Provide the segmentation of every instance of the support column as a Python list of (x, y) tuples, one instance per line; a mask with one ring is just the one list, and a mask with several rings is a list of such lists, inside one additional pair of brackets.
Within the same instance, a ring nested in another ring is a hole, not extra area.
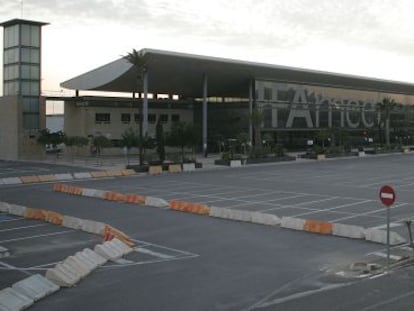
[(148, 131), (148, 74), (147, 70), (144, 70), (143, 75), (143, 94), (144, 92), (142, 115), (141, 117), (143, 118), (142, 121), (143, 127), (142, 125), (143, 137)]
[(208, 78), (206, 74), (204, 74), (203, 79), (203, 96), (202, 117), (202, 133), (203, 153), (204, 157), (207, 157), (207, 106), (208, 86)]
[(252, 122), (253, 106), (253, 79), (249, 80), (249, 145), (252, 146), (253, 136), (253, 126)]

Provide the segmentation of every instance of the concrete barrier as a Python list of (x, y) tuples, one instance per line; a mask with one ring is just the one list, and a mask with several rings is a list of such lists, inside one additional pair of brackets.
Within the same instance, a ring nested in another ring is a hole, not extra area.
[(86, 256), (89, 259), (99, 266), (105, 264), (107, 261), (107, 259), (101, 256), (92, 250), (87, 248), (85, 248), (82, 252), (82, 254)]
[(282, 217), (281, 222), (281, 227), (295, 230), (303, 230), (306, 220), (297, 218), (287, 217)]
[(241, 167), (242, 165), (241, 160), (231, 160), (230, 163), (230, 167)]
[(145, 196), (142, 196), (134, 194), (127, 194), (123, 197), (125, 197), (125, 202), (127, 203), (144, 204), (145, 204), (146, 198)]
[(22, 180), (21, 182), (20, 178), (16, 177), (9, 177), (7, 178), (3, 178), (2, 180), (3, 184), (7, 185), (18, 184), (22, 184)]
[(304, 225), (303, 228), (304, 231), (315, 233), (328, 235), (332, 235), (333, 224), (328, 222), (313, 220), (306, 220)]
[(122, 170), (118, 169), (119, 170), (114, 169), (112, 170), (106, 170), (107, 176), (114, 177), (118, 177), (123, 176)]
[(46, 211), (42, 209), (26, 208), (23, 216), (26, 218), (34, 219), (39, 220), (46, 220)]
[(154, 166), (150, 166), (148, 171), (149, 175), (158, 175), (162, 174), (162, 167), (161, 165), (158, 165)]
[(0, 258), (5, 258), (10, 256), (10, 253), (8, 249), (2, 246), (0, 246)]
[(102, 244), (95, 245), (94, 252), (103, 257), (109, 260), (115, 260), (120, 258), (123, 256), (123, 252), (117, 247), (109, 241)]
[(115, 192), (109, 191), (105, 191), (104, 195), (104, 199), (107, 200), (111, 201), (124, 202), (125, 200), (125, 196), (123, 194)]
[(54, 174), (55, 179), (56, 181), (67, 180), (73, 180), (73, 176), (69, 173), (62, 173), (58, 174)]
[(13, 204), (9, 204), (9, 213), (13, 215), (20, 216), (24, 216), (24, 215), (26, 208), (27, 207)]
[(210, 211), (209, 216), (219, 218), (229, 219), (230, 217), (230, 209), (217, 207), (212, 206), (211, 208), (210, 206)]
[(35, 274), (25, 279), (15, 283), (12, 287), (13, 289), (35, 301), (36, 301), (57, 291), (61, 288), (60, 287), (39, 274)]
[(168, 167), (169, 174), (170, 173), (181, 173), (182, 171), (181, 164), (170, 164)]
[(365, 228), (359, 226), (343, 224), (335, 223), (334, 222), (333, 227), (332, 234), (336, 236), (351, 238), (358, 239), (364, 239), (365, 237)]
[(204, 215), (209, 215), (210, 211), (210, 209), (207, 205), (198, 203), (194, 203), (177, 200), (171, 200), (169, 203), (170, 209), (173, 210), (186, 212)]
[(21, 176), (20, 179), (22, 182), (22, 183), (26, 184), (31, 183), (39, 183), (40, 181), (38, 177), (38, 176), (33, 175), (31, 176)]
[(159, 208), (168, 207), (169, 205), (169, 203), (167, 201), (160, 198), (150, 197), (151, 196), (146, 196), (145, 199), (145, 205), (155, 207), (161, 207)]
[(63, 221), (63, 215), (59, 213), (51, 211), (45, 211), (46, 213), (45, 217), (45, 221), (49, 222), (50, 223), (57, 225), (62, 225)]
[(67, 266), (59, 263), (53, 268), (48, 269), (46, 272), (46, 278), (59, 286), (64, 287), (71, 287), (75, 285), (80, 280), (80, 276), (74, 272), (69, 269), (71, 268)]
[(124, 243), (120, 240), (116, 238), (111, 241), (111, 242), (122, 250), (124, 256), (125, 255), (126, 255), (132, 252), (133, 252), (133, 248)]
[(318, 154), (317, 156), (317, 160), (325, 160), (326, 157), (325, 154)]
[(34, 302), (34, 300), (28, 297), (9, 287), (4, 289), (0, 291), (0, 310), (10, 311), (18, 310), (22, 310), (31, 306)]
[(0, 212), (7, 213), (9, 213), (9, 204), (5, 202), (1, 202), (0, 200)]
[(88, 265), (85, 265), (80, 259), (75, 256), (68, 256), (63, 262), (63, 264), (67, 266), (76, 274), (80, 276), (80, 278), (83, 278), (87, 276), (92, 270), (93, 269), (90, 269)]
[(121, 241), (125, 244), (131, 247), (135, 245), (135, 244), (130, 237), (123, 232), (109, 225), (105, 225), (103, 233), (103, 237), (105, 241), (109, 241), (115, 238)]
[(90, 173), (88, 172), (75, 172), (77, 173), (73, 173), (73, 177), (76, 179), (87, 179), (92, 177)]
[(95, 198), (104, 199), (105, 197), (105, 191), (101, 190), (85, 188), (82, 188), (82, 194), (80, 195), (87, 197), (91, 197)]
[(124, 169), (122, 170), (121, 171), (123, 176), (129, 176), (134, 175), (137, 173), (132, 169)]
[(182, 170), (185, 172), (192, 172), (196, 170), (195, 165), (195, 163), (183, 163), (182, 166)]
[(107, 171), (94, 171), (90, 172), (90, 173), (93, 178), (101, 178), (108, 177), (107, 173), (105, 172)]
[(77, 252), (75, 255), (78, 259), (79, 260), (92, 271), (98, 267), (99, 265), (94, 259), (89, 256), (83, 251), (81, 252)]
[(252, 218), (251, 221), (254, 223), (265, 225), (274, 226), (280, 225), (281, 221), (280, 218), (275, 215), (271, 214), (262, 213), (258, 212), (254, 212), (251, 214)]
[[(384, 244), (388, 243), (387, 242), (386, 235), (387, 237), (387, 232), (384, 230), (377, 229), (373, 228), (369, 228), (365, 230), (365, 239), (368, 241)], [(406, 242), (406, 240), (398, 234), (396, 232), (390, 231), (390, 245), (397, 245), (402, 244)]]
[(78, 230), (82, 228), (82, 223), (83, 219), (78, 218), (70, 216), (64, 215), (63, 217), (62, 226)]
[(39, 181), (42, 182), (49, 182), (54, 181), (56, 180), (54, 175), (38, 175)]
[(252, 220), (252, 216), (253, 212), (249, 211), (245, 211), (232, 209), (223, 208), (215, 207), (210, 207), (210, 211), (209, 215), (212, 217), (227, 219), (235, 220), (236, 221), (251, 222)]
[(81, 228), (79, 228), (83, 231), (100, 235), (102, 235), (105, 227), (105, 224), (101, 222), (93, 221), (91, 220), (81, 219)]
[(0, 185), (3, 185), (4, 183), (2, 178), (0, 178)]
[(366, 155), (365, 151), (358, 151), (358, 157), (365, 157)]

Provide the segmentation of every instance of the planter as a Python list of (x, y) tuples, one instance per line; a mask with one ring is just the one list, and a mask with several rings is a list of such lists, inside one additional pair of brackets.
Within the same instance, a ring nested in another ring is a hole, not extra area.
[(230, 167), (241, 167), (242, 165), (242, 164), (241, 160), (231, 160), (230, 163)]
[(317, 154), (316, 159), (318, 160), (322, 160), (326, 159), (325, 154)]

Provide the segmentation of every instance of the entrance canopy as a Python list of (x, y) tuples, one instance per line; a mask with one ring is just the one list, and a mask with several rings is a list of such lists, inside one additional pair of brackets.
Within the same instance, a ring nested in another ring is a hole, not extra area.
[[(414, 95), (414, 84), (383, 80), (347, 75), (266, 64), (172, 52), (149, 49), (144, 49), (139, 52), (147, 70), (148, 76), (148, 92), (163, 94), (177, 94), (184, 97), (199, 98), (203, 97), (203, 77), (208, 76), (208, 96), (248, 98), (250, 81), (257, 79), (299, 84), (337, 87), (341, 88), (391, 93)], [(137, 69), (123, 57), (115, 61), (64, 82), (60, 85), (66, 89), (118, 92), (143, 92), (143, 80), (138, 73)]]

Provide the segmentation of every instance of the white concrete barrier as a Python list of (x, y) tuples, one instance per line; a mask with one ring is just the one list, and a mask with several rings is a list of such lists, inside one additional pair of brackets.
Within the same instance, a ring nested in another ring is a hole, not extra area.
[(133, 250), (133, 249), (124, 243), (120, 240), (116, 238), (115, 238), (110, 241), (110, 242), (121, 250), (123, 254), (123, 256), (128, 254), (132, 252)]
[(4, 183), (2, 178), (0, 178), (0, 185), (3, 185)]
[[(377, 229), (373, 228), (369, 228), (365, 230), (365, 239), (368, 241), (376, 242), (377, 243), (386, 244), (387, 242), (386, 235), (387, 237), (387, 232), (384, 230)], [(390, 245), (397, 245), (402, 244), (406, 242), (406, 240), (398, 234), (396, 232), (390, 231)]]
[(165, 207), (169, 207), (169, 203), (167, 201), (160, 198), (157, 198), (148, 196), (146, 197), (145, 198), (145, 205), (155, 207), (161, 207), (159, 208)]
[(24, 206), (17, 205), (13, 204), (9, 204), (9, 213), (13, 215), (20, 216), (24, 216), (26, 209), (26, 207)]
[(8, 249), (2, 246), (0, 246), (0, 258), (5, 258), (10, 256), (10, 253)]
[(121, 250), (112, 244), (109, 241), (102, 244), (99, 244), (95, 246), (94, 251), (95, 252), (99, 255), (109, 260), (115, 260), (121, 258), (123, 254)]
[(98, 267), (99, 265), (94, 259), (89, 256), (83, 251), (81, 252), (77, 252), (75, 255), (75, 257), (85, 265), (91, 271), (92, 271)]
[(83, 278), (89, 274), (92, 270), (93, 269), (89, 269), (89, 267), (82, 262), (75, 256), (69, 256), (64, 260), (63, 264), (71, 268), (72, 272), (73, 271), (82, 278)]
[(284, 228), (292, 229), (297, 230), (303, 230), (306, 221), (307, 220), (303, 219), (288, 217), (282, 217), (281, 222), (281, 227)]
[(183, 163), (182, 165), (184, 173), (185, 172), (192, 172), (196, 170), (195, 165), (195, 163)]
[(252, 215), (252, 220), (250, 220), (254, 223), (272, 226), (275, 226), (280, 225), (281, 221), (279, 217), (275, 215), (271, 214), (257, 212), (253, 212)]
[(0, 202), (0, 212), (7, 213), (9, 213), (9, 204), (5, 202)]
[(364, 239), (365, 237), (365, 228), (359, 226), (343, 224), (338, 223), (334, 223), (333, 225), (332, 234), (336, 236), (351, 238), (358, 239)]
[(90, 220), (82, 219), (81, 220), (81, 228), (79, 228), (83, 231), (100, 235), (102, 235), (105, 225), (104, 223)]
[(33, 304), (34, 300), (31, 299), (25, 295), (24, 295), (9, 287), (4, 289), (0, 291), (0, 310), (10, 311), (21, 310), (27, 308)]
[(55, 179), (56, 181), (67, 180), (72, 180), (73, 178), (73, 176), (69, 173), (62, 173), (60, 174), (54, 174)]
[(209, 216), (219, 218), (229, 219), (230, 217), (230, 209), (217, 207), (212, 206), (210, 209)]
[(92, 250), (91, 249), (85, 248), (82, 252), (85, 256), (96, 264), (100, 266), (101, 265), (105, 264), (107, 261), (107, 259), (101, 256)]
[(253, 212), (249, 211), (238, 210), (234, 209), (229, 209), (230, 218), (231, 220), (247, 222), (251, 222), (252, 220), (252, 216)]
[(70, 216), (64, 215), (63, 218), (62, 226), (69, 228), (75, 229), (77, 230), (81, 229), (82, 225), (82, 219)]
[(35, 274), (25, 279), (15, 283), (12, 287), (13, 289), (35, 301), (36, 301), (59, 290), (60, 287), (39, 274)]
[(22, 184), (22, 182), (20, 178), (18, 177), (10, 177), (6, 178), (3, 178), (2, 180), (3, 184), (8, 185), (18, 184)]
[(85, 188), (82, 188), (82, 196), (97, 198), (104, 199), (105, 197), (105, 191), (101, 190)]
[(73, 173), (73, 177), (76, 179), (87, 179), (92, 177), (90, 173), (88, 172), (76, 172), (78, 173)]
[(241, 160), (231, 160), (230, 163), (230, 167), (241, 167), (242, 165)]
[(358, 154), (359, 157), (365, 157), (366, 155), (365, 151), (359, 151)]
[(47, 270), (46, 274), (46, 278), (58, 285), (62, 287), (70, 287), (75, 285), (80, 279), (80, 275), (74, 271), (73, 272), (69, 266), (59, 263), (53, 268)]

